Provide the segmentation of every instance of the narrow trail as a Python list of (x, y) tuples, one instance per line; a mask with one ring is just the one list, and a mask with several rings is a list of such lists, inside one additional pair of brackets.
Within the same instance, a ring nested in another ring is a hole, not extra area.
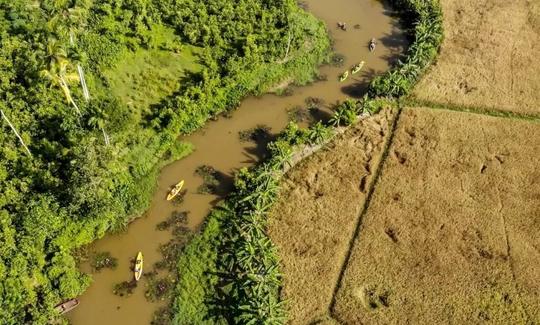
[(484, 115), (502, 118), (524, 120), (534, 122), (540, 122), (540, 114), (525, 114), (491, 107), (469, 106), (458, 105), (415, 99), (405, 99), (403, 102), (404, 106), (411, 107), (424, 107), (434, 109), (448, 110), (458, 112), (474, 114)]

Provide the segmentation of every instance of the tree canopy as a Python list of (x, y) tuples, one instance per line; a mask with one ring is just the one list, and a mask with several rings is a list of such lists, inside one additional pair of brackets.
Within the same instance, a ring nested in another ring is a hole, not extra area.
[[(181, 0), (0, 0), (0, 174), (0, 317), (5, 324), (44, 324), (59, 315), (53, 310), (56, 304), (81, 294), (90, 283), (90, 278), (78, 271), (72, 251), (104, 235), (107, 231), (125, 224), (144, 210), (153, 190), (158, 168), (168, 156), (173, 159), (186, 153), (174, 149), (177, 135), (191, 132), (202, 125), (210, 116), (234, 107), (245, 95), (262, 92), (281, 79), (292, 76), (299, 82), (308, 81), (316, 64), (326, 55), (328, 44), (322, 25), (299, 10), (293, 0), (223, 0), (203, 1)], [(197, 59), (203, 68), (184, 77), (178, 89), (150, 107), (129, 106), (112, 94), (105, 73), (119, 64), (125, 56), (142, 49), (157, 49), (165, 51), (182, 51), (183, 46), (196, 46), (202, 49)], [(81, 87), (81, 69), (85, 72), (91, 99), (86, 100)]]

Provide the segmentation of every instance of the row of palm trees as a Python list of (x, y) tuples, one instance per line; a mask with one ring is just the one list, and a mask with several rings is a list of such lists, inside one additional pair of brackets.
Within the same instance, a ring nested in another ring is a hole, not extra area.
[(320, 122), (306, 131), (293, 124), (288, 126), (281, 138), (269, 145), (271, 159), (254, 170), (242, 170), (238, 175), (235, 184), (235, 193), (227, 202), (224, 209), (227, 215), (224, 226), (225, 232), (218, 264), (218, 272), (223, 280), (217, 285), (223, 294), (215, 304), (230, 322), (241, 324), (282, 324), (285, 320), (284, 306), (279, 296), (281, 281), (276, 250), (266, 233), (268, 211), (276, 199), (278, 190), (278, 181), (284, 168), (290, 161), (293, 151), (292, 146), (298, 144), (321, 144), (331, 133), (331, 127), (352, 125), (361, 114), (372, 114), (381, 106), (377, 97), (399, 97), (409, 92), (421, 72), (433, 59), (437, 53), (443, 36), (440, 8), (437, 1), (411, 0), (393, 0), (398, 7), (404, 8), (413, 17), (416, 42), (409, 48), (406, 62), (399, 62), (396, 68), (374, 80), (370, 86), (369, 93), (361, 100), (347, 100), (338, 106), (327, 127)]
[(425, 69), (433, 60), (437, 54), (443, 39), (443, 33), (442, 14), (440, 6), (437, 0), (392, 0), (397, 8), (401, 8), (407, 16), (406, 18), (414, 22), (414, 41), (407, 51), (406, 61), (398, 61), (396, 67), (384, 74), (375, 78), (371, 83), (368, 91), (371, 97), (376, 97), (380, 96), (397, 98), (409, 93), (421, 74)]

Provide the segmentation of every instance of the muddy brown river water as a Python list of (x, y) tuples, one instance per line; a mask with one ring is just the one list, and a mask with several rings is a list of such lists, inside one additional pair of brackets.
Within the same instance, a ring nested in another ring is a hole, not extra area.
[[(194, 144), (195, 150), (190, 156), (169, 165), (161, 170), (156, 190), (149, 208), (143, 216), (130, 224), (126, 232), (107, 236), (93, 244), (90, 249), (97, 252), (106, 251), (118, 259), (118, 266), (115, 270), (105, 269), (93, 275), (93, 283), (80, 299), (80, 306), (67, 315), (73, 325), (140, 324), (150, 324), (154, 312), (164, 303), (149, 303), (145, 297), (146, 281), (142, 280), (131, 296), (120, 297), (113, 294), (112, 289), (115, 284), (132, 279), (133, 275), (130, 269), (130, 261), (140, 250), (144, 254), (145, 270), (151, 270), (154, 263), (162, 259), (158, 248), (172, 238), (169, 232), (156, 230), (156, 225), (165, 220), (175, 211), (189, 211), (188, 225), (192, 230), (199, 227), (210, 210), (221, 197), (217, 195), (198, 194), (197, 189), (202, 183), (201, 177), (195, 175), (195, 168), (208, 164), (224, 175), (225, 183), (220, 187), (221, 195), (225, 195), (235, 171), (242, 167), (252, 165), (260, 160), (262, 150), (255, 144), (240, 141), (238, 133), (261, 124), (271, 127), (271, 133), (277, 133), (287, 125), (290, 108), (300, 105), (305, 106), (306, 97), (322, 98), (325, 104), (323, 109), (328, 109), (334, 104), (349, 97), (361, 96), (366, 84), (377, 74), (386, 70), (393, 60), (404, 51), (406, 41), (397, 21), (392, 15), (390, 8), (380, 1), (370, 0), (309, 0), (304, 2), (310, 12), (325, 22), (333, 40), (335, 51), (346, 56), (343, 67), (323, 66), (319, 72), (328, 77), (327, 81), (317, 82), (305, 87), (295, 87), (292, 96), (278, 96), (270, 94), (245, 99), (239, 108), (233, 112), (231, 117), (209, 122), (204, 128), (180, 140)], [(170, 187), (181, 179), (185, 179), (187, 193), (182, 205), (176, 206), (165, 200)], [(345, 82), (338, 82), (340, 73), (361, 61), (366, 61), (362, 71), (349, 77)], [(369, 52), (368, 43), (373, 36), (378, 42), (375, 52)], [(336, 27), (339, 21), (347, 23), (347, 32)], [(88, 265), (81, 265), (83, 271), (90, 272)]]

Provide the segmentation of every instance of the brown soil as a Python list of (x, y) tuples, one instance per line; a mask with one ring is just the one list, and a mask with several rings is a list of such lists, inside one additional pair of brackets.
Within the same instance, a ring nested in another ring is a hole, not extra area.
[(289, 172), (282, 181), (282, 188), (279, 201), (273, 209), (269, 228), (270, 236), (279, 249), (284, 280), (283, 296), (287, 301), (291, 323), (300, 324), (323, 317), (327, 312), (342, 263), (346, 254), (355, 226), (374, 172), (378, 164), (395, 115), (395, 110), (385, 109), (378, 115), (363, 120), (343, 134), (339, 135), (324, 149), (307, 158)]
[[(538, 158), (540, 154), (540, 123), (421, 108), (403, 110), (390, 149), (354, 247), (336, 298), (332, 316), (345, 324), (473, 324), (486, 322), (496, 324), (540, 323), (540, 235), (540, 174)], [(311, 281), (321, 283), (334, 282), (334, 278), (314, 279), (314, 273), (305, 272)], [(320, 211), (322, 217), (332, 210)]]
[(459, 0), (441, 0), (444, 16), (445, 38), (438, 62), (416, 88), (415, 96), (423, 100), (483, 108), (487, 107), (524, 113), (540, 115), (540, 65), (537, 60), (540, 53), (540, 5), (538, 0), (491, 0), (481, 1)]

